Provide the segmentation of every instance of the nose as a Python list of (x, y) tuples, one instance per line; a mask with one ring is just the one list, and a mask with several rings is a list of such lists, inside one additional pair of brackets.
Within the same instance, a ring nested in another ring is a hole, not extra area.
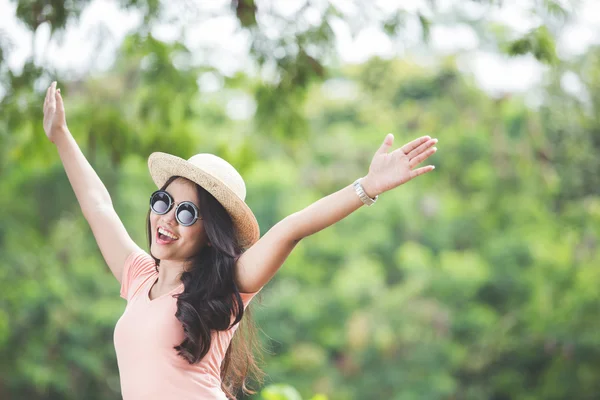
[(177, 208), (173, 207), (166, 213), (161, 216), (161, 221), (164, 221), (165, 225), (168, 226), (175, 226), (177, 225), (177, 221), (175, 215), (176, 209)]

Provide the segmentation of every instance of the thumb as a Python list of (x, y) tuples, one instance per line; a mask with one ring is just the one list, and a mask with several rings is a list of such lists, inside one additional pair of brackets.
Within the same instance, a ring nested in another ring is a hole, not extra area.
[(389, 133), (390, 134), (387, 134), (381, 146), (378, 150), (376, 154), (387, 154), (389, 150), (393, 144), (394, 138), (393, 134)]

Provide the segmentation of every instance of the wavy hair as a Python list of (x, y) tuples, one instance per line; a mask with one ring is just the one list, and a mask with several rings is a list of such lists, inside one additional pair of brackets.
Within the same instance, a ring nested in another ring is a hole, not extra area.
[[(185, 336), (183, 342), (173, 348), (190, 364), (198, 363), (209, 352), (212, 342), (211, 332), (226, 330), (240, 323), (227, 350), (221, 366), (221, 387), (227, 396), (234, 399), (240, 389), (246, 394), (256, 393), (248, 386), (250, 379), (262, 384), (264, 373), (258, 366), (255, 354), (259, 356), (262, 350), (256, 334), (256, 326), (251, 317), (250, 307), (244, 309), (240, 293), (235, 283), (235, 264), (243, 251), (236, 238), (233, 222), (225, 209), (213, 196), (200, 186), (180, 176), (171, 176), (161, 188), (163, 190), (176, 179), (180, 178), (195, 185), (197, 192), (205, 231), (211, 246), (205, 246), (191, 260), (191, 268), (182, 273), (181, 280), (185, 286), (183, 292), (177, 296), (177, 310), (175, 316), (182, 324)], [(148, 247), (151, 248), (152, 236), (149, 209), (147, 219)], [(161, 261), (153, 256), (157, 272)]]

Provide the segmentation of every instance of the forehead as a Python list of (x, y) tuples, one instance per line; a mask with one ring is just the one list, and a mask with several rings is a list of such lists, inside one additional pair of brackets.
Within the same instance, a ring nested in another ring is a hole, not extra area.
[(183, 178), (177, 178), (164, 189), (168, 192), (173, 196), (174, 200), (178, 203), (184, 201), (191, 201), (198, 206), (199, 201), (196, 187), (195, 183)]

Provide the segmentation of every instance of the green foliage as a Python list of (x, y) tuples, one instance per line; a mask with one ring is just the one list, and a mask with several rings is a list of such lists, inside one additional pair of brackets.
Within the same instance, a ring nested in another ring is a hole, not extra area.
[(79, 17), (82, 11), (88, 4), (90, 0), (76, 1), (48, 0), (22, 0), (17, 2), (17, 6), (16, 15), (31, 31), (35, 31), (43, 22), (49, 22), (53, 31), (64, 29), (69, 19)]
[(235, 12), (238, 19), (243, 27), (248, 28), (256, 25), (256, 14), (258, 10), (254, 0), (235, 0), (233, 3), (235, 8)]
[(556, 63), (557, 59), (556, 51), (554, 41), (546, 26), (541, 26), (534, 29), (525, 36), (511, 43), (508, 49), (508, 53), (512, 55), (521, 55), (531, 53), (539, 60), (552, 64)]
[(261, 393), (262, 398), (265, 400), (300, 400), (302, 399), (300, 395), (297, 390), (290, 386), (286, 385), (278, 384), (280, 385), (272, 385), (264, 389)]
[[(568, 64), (558, 64), (547, 29), (538, 27), (512, 49), (516, 54), (531, 52), (557, 64), (548, 80), (543, 106), (533, 111), (519, 97), (489, 98), (458, 70), (452, 57), (440, 61), (438, 67), (425, 68), (406, 60), (371, 59), (364, 64), (325, 70), (321, 62), (333, 33), (318, 27), (305, 36), (280, 39), (279, 46), (301, 43), (297, 52), (278, 59), (285, 71), (279, 80), (264, 82), (240, 73), (226, 80), (224, 89), (215, 93), (198, 92), (198, 75), (214, 70), (193, 65), (189, 51), (180, 43), (163, 43), (143, 29), (126, 37), (114, 67), (104, 74), (75, 81), (59, 76), (71, 131), (111, 194), (116, 209), (134, 240), (143, 247), (147, 197), (153, 189), (145, 161), (151, 151), (169, 152), (185, 158), (199, 152), (216, 152), (237, 166), (247, 181), (248, 199), (264, 233), (279, 220), (362, 176), (386, 132), (395, 132), (395, 146), (425, 133), (439, 139), (439, 152), (431, 161), (437, 170), (382, 196), (375, 206), (361, 209), (336, 225), (302, 241), (264, 291), (262, 304), (253, 304), (269, 352), (266, 356), (267, 385), (253, 399), (536, 399), (595, 398), (598, 392), (600, 315), (598, 307), (600, 215), (600, 48)], [(29, 62), (19, 75), (0, 66), (8, 94), (1, 100), (0, 141), (0, 247), (0, 399), (119, 399), (119, 380), (112, 339), (114, 325), (124, 308), (117, 283), (106, 266), (78, 206), (53, 145), (46, 140), (40, 123), (43, 94), (33, 90), (34, 82), (52, 73)], [(230, 100), (241, 94), (251, 95), (257, 103), (257, 114), (248, 120), (232, 120), (226, 111)], [(561, 80), (567, 70), (579, 78), (587, 94), (576, 97), (562, 91)], [(120, 4), (148, 9), (159, 14), (159, 4), (129, 1)], [(256, 17), (261, 2), (238, 1)], [(401, 32), (402, 15), (388, 25), (389, 32)], [(260, 30), (260, 23), (246, 16), (245, 29)], [(322, 46), (323, 55), (308, 51), (314, 42)]]

